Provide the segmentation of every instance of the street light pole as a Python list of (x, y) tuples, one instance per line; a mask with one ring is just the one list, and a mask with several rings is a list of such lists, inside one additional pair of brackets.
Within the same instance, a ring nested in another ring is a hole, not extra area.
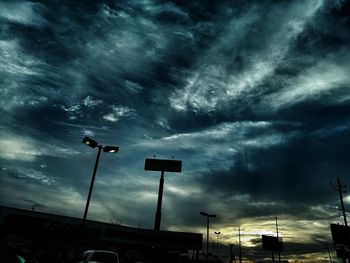
[(211, 215), (204, 212), (200, 212), (200, 215), (206, 216), (207, 218), (207, 233), (206, 248), (207, 253), (206, 254), (206, 259), (208, 262), (209, 248), (209, 218), (212, 217), (216, 217), (216, 215), (214, 214)]
[(83, 219), (82, 224), (82, 229), (84, 229), (86, 222), (87, 215), (89, 207), (89, 205), (92, 193), (94, 183), (100, 156), (102, 148), (104, 152), (115, 153), (119, 151), (119, 147), (113, 146), (107, 146), (103, 147), (103, 146), (98, 144), (97, 142), (92, 139), (88, 137), (85, 137), (81, 142), (85, 144), (92, 148), (94, 148), (98, 147), (98, 150), (96, 158), (95, 164), (91, 181), (89, 189), (88, 197), (86, 202)]
[(219, 253), (218, 244), (218, 237), (221, 232), (220, 231), (218, 232), (215, 231), (214, 233), (217, 235), (217, 242), (216, 246), (217, 250), (217, 260), (218, 258), (218, 254), (219, 256), (218, 251)]
[(98, 165), (100, 157), (101, 149), (102, 151), (102, 147), (100, 144), (98, 147), (98, 151), (96, 159), (93, 173), (90, 185), (88, 196), (86, 203), (83, 219), (82, 225), (85, 226), (88, 210), (90, 201), (93, 188), (95, 178)]
[(207, 234), (206, 247), (206, 252), (207, 250), (206, 258), (208, 262), (209, 252), (209, 216), (207, 216)]

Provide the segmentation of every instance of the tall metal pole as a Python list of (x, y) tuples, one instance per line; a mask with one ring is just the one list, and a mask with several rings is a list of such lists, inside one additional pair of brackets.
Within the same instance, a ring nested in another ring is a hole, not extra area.
[(337, 182), (340, 198), (341, 204), (344, 220), (345, 226), (347, 226), (347, 222), (345, 210), (343, 199), (342, 190), (343, 185), (341, 183), (339, 177), (337, 178)]
[(217, 255), (216, 255), (218, 259), (218, 234), (217, 235), (216, 249), (217, 250), (216, 253)]
[(241, 231), (240, 227), (240, 225), (238, 229), (239, 231), (239, 262), (242, 263), (242, 257), (241, 242), (241, 238), (240, 229)]
[(207, 215), (207, 240), (206, 249), (207, 253), (206, 255), (206, 259), (208, 262), (209, 250), (209, 215)]
[(93, 174), (90, 185), (88, 196), (85, 208), (82, 224), (82, 228), (84, 229), (86, 221), (89, 205), (93, 188), (95, 178), (98, 165), (100, 157), (100, 154), (102, 149), (102, 145), (99, 145), (98, 147), (98, 151), (95, 163)]
[(162, 198), (163, 194), (164, 176), (164, 171), (161, 171), (161, 174), (159, 186), (158, 200), (157, 204), (157, 208), (155, 220), (154, 230), (159, 231), (160, 229), (161, 220), (161, 216)]
[[(330, 183), (331, 186), (336, 187), (339, 192), (340, 202), (341, 200), (341, 206), (343, 214), (344, 222), (345, 226), (347, 226), (346, 212), (345, 209), (343, 199), (343, 194), (342, 196), (343, 190), (343, 188), (346, 188), (346, 185), (342, 185), (338, 176), (337, 181), (337, 185), (332, 185), (334, 184)], [(346, 262), (346, 258), (344, 258), (346, 257), (342, 258), (344, 263)]]
[(280, 250), (279, 234), (278, 229), (278, 219), (276, 215), (275, 219), (276, 217), (276, 227), (277, 237), (277, 241), (278, 255), (279, 263), (281, 263)]
[(218, 237), (221, 232), (220, 231), (218, 232), (215, 231), (214, 233), (217, 235), (216, 250), (216, 256), (218, 260), (219, 251), (218, 242)]
[(206, 216), (207, 220), (207, 230), (206, 251), (207, 249), (206, 254), (206, 259), (208, 262), (209, 252), (209, 218), (212, 217), (216, 217), (216, 215), (214, 214), (209, 214), (204, 212), (200, 212), (200, 215), (205, 216)]

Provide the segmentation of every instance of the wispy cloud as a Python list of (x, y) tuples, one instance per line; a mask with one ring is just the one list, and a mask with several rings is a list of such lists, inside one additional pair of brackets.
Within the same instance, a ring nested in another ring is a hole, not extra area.
[[(286, 87), (278, 92), (266, 97), (264, 105), (265, 108), (271, 107), (275, 110), (279, 108), (289, 107), (291, 105), (299, 103), (305, 100), (319, 100), (323, 97), (330, 97), (330, 99), (324, 101), (325, 104), (332, 103), (337, 103), (346, 101), (350, 99), (350, 92), (344, 93), (338, 90), (343, 90), (350, 86), (350, 80), (349, 76), (350, 64), (345, 64), (341, 65), (334, 64), (329, 61), (324, 61), (309, 69), (302, 75), (296, 78), (290, 80)], [(338, 91), (340, 95), (336, 95)]]
[(104, 120), (112, 122), (116, 122), (123, 118), (129, 118), (135, 116), (135, 110), (127, 107), (119, 106), (111, 106), (112, 112), (107, 114), (102, 117)]
[(16, 169), (18, 170), (11, 171), (8, 173), (7, 174), (16, 177), (14, 178), (22, 179), (26, 180), (39, 182), (41, 184), (50, 186), (52, 185), (56, 185), (57, 183), (57, 181), (53, 178), (50, 177), (46, 175), (42, 172), (37, 170), (31, 169)]
[[(259, 149), (268, 149), (272, 147), (288, 144), (288, 142), (299, 135), (294, 131), (283, 133), (274, 130), (274, 123), (265, 121), (251, 122), (253, 121), (244, 121), (240, 122), (225, 123), (214, 126), (203, 130), (190, 133), (180, 133), (171, 135), (157, 139), (149, 140), (141, 142), (138, 147), (142, 146), (149, 151), (153, 149), (160, 154), (163, 154), (171, 149), (171, 153), (178, 158), (182, 158), (186, 159), (185, 166), (193, 171), (197, 170), (202, 171), (218, 167), (229, 170), (234, 166), (237, 161), (241, 159), (245, 151), (255, 151)], [(254, 166), (252, 162), (249, 167), (253, 170)], [(196, 158), (188, 158), (191, 156), (196, 156)]]
[[(259, 88), (264, 82), (265, 78), (271, 75), (286, 55), (292, 42), (303, 30), (305, 25), (312, 17), (322, 5), (322, 1), (319, 0), (302, 4), (298, 3), (289, 7), (285, 6), (282, 20), (276, 25), (275, 20), (270, 18), (264, 21), (264, 25), (267, 23), (266, 27), (270, 29), (269, 33), (269, 41), (262, 40), (262, 44), (257, 44), (261, 50), (245, 50), (240, 52), (246, 52), (244, 60), (247, 61), (243, 69), (239, 69), (235, 72), (227, 70), (228, 64), (223, 57), (225, 49), (232, 50), (237, 41), (237, 38), (241, 40), (249, 38), (249, 34), (259, 32), (252, 32), (251, 27), (257, 27), (261, 17), (258, 13), (262, 10), (254, 10), (249, 14), (234, 19), (229, 23), (229, 27), (223, 31), (223, 36), (218, 38), (218, 43), (201, 58), (198, 67), (187, 81), (187, 85), (181, 90), (177, 91), (170, 97), (170, 101), (173, 108), (177, 110), (202, 110), (205, 112), (221, 109), (227, 109), (231, 103), (242, 97), (250, 93), (260, 93)], [(228, 61), (234, 61), (239, 59), (235, 49), (229, 54), (224, 55), (229, 56)], [(281, 10), (277, 9), (272, 11), (271, 17), (278, 16), (281, 20)], [(233, 41), (228, 43), (228, 39)], [(264, 34), (264, 30), (260, 33)]]
[(0, 3), (0, 18), (4, 19), (4, 20), (9, 22), (22, 24), (32, 26), (42, 26), (46, 24), (45, 19), (41, 15), (40, 11), (46, 8), (42, 4), (38, 3), (29, 2), (21, 1), (14, 1), (12, 2), (4, 2)]
[(45, 156), (67, 157), (73, 155), (78, 154), (77, 151), (69, 147), (52, 144), (47, 143), (36, 140), (30, 137), (19, 136), (12, 134), (3, 135), (0, 141), (0, 147), (2, 150), (0, 154), (0, 157), (4, 159), (22, 161), (35, 161), (38, 157)]
[(43, 62), (38, 58), (22, 53), (18, 40), (0, 40), (0, 68), (2, 79), (2, 86), (1, 84), (2, 94), (0, 101), (0, 108), (8, 112), (17, 107), (22, 107), (27, 105), (34, 106), (48, 102), (46, 96), (41, 95), (41, 96), (30, 94), (24, 90), (25, 81), (28, 76), (36, 76), (42, 74), (37, 69), (43, 67)]
[(126, 80), (125, 83), (126, 88), (132, 92), (133, 93), (137, 93), (143, 90), (143, 88), (140, 84), (129, 81)]

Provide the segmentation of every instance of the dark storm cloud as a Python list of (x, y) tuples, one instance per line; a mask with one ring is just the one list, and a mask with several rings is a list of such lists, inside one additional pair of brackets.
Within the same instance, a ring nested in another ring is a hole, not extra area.
[[(301, 126), (293, 130), (297, 133), (296, 138), (287, 143), (275, 146), (270, 149), (254, 149), (248, 150), (248, 154), (253, 161), (254, 171), (247, 171), (243, 169), (245, 165), (249, 165), (249, 161), (241, 159), (241, 163), (230, 170), (214, 170), (201, 178), (201, 183), (208, 186), (207, 191), (235, 191), (248, 192), (257, 198), (294, 200), (298, 202), (303, 201), (306, 205), (309, 201), (318, 202), (323, 200), (316, 200), (314, 196), (323, 196), (325, 201), (331, 193), (323, 194), (327, 187), (330, 175), (334, 174), (336, 166), (338, 176), (346, 176), (348, 158), (343, 153), (347, 148), (346, 144), (349, 125), (347, 115), (348, 93), (347, 89), (349, 82), (346, 71), (350, 68), (346, 54), (348, 38), (347, 19), (340, 19), (332, 15), (347, 7), (326, 1), (314, 14), (308, 14), (309, 10), (303, 15), (298, 15), (306, 20), (294, 21), (288, 15), (284, 17), (286, 22), (291, 24), (292, 34), (295, 29), (295, 35), (291, 36), (290, 42), (283, 42), (276, 54), (276, 59), (271, 53), (264, 59), (266, 64), (261, 69), (262, 75), (251, 79), (258, 89), (256, 94), (250, 94), (245, 91), (250, 89), (251, 83), (244, 83), (246, 88), (243, 92), (243, 96), (238, 95), (244, 102), (239, 102), (234, 105), (231, 118), (240, 118), (244, 114), (245, 118), (283, 118), (294, 121)], [(255, 34), (255, 40), (246, 40), (241, 43), (256, 44), (246, 47), (249, 52), (245, 59), (249, 58), (250, 52), (254, 52), (254, 57), (261, 54), (254, 49), (268, 49), (275, 44), (271, 39), (265, 42), (263, 36), (275, 35), (276, 39), (282, 39), (278, 34), (285, 34), (283, 41), (288, 40), (289, 32), (283, 31), (275, 21), (278, 17), (271, 15), (266, 22), (250, 28), (255, 30), (261, 26), (263, 30), (256, 30), (260, 34)], [(215, 99), (226, 101), (226, 97), (216, 97), (215, 86), (212, 87), (211, 98), (202, 93), (205, 83), (200, 82), (199, 92), (190, 93), (187, 101), (198, 98), (191, 107), (202, 109), (217, 105)], [(299, 13), (302, 4), (286, 4), (274, 5), (272, 10), (277, 13), (286, 8), (289, 15)], [(333, 28), (336, 24), (339, 29), (340, 33), (332, 42), (332, 36), (324, 35), (328, 28)], [(250, 63), (242, 61), (242, 74)], [(327, 55), (324, 51), (319, 45), (327, 46)], [(264, 16), (257, 16), (255, 20), (260, 21)], [(291, 85), (292, 81), (297, 82), (294, 89)], [(249, 108), (244, 110), (235, 108), (242, 107)], [(306, 36), (313, 39), (303, 40)], [(243, 38), (251, 37), (248, 33)], [(248, 102), (255, 102), (249, 106)], [(217, 112), (210, 115), (217, 116)], [(222, 52), (221, 45), (218, 50)], [(272, 66), (271, 61), (277, 65)], [(231, 55), (232, 51), (225, 54)], [(211, 59), (211, 64), (216, 61)], [(256, 8), (266, 7), (262, 5)], [(197, 76), (194, 82), (198, 82)]]
[(281, 199), (309, 204), (326, 201), (333, 194), (328, 188), (329, 181), (337, 177), (346, 177), (349, 169), (348, 158), (348, 152), (349, 128), (347, 127), (334, 132), (330, 135), (326, 133), (330, 130), (322, 130), (314, 131), (314, 133), (306, 131), (298, 135), (287, 143), (281, 145), (277, 145), (267, 149), (261, 149), (247, 148), (245, 154), (243, 151), (236, 165), (230, 169), (225, 171), (215, 170), (203, 176), (198, 182), (208, 186), (207, 190), (216, 191), (220, 189), (220, 192), (229, 194), (233, 191), (243, 193), (249, 192), (255, 200), (272, 200)]

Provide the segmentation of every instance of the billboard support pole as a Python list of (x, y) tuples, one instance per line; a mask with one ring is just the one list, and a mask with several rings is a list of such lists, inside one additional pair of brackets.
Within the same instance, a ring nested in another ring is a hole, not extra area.
[(154, 230), (159, 231), (160, 229), (161, 220), (161, 216), (162, 198), (163, 194), (164, 176), (164, 171), (161, 171), (161, 175), (159, 185), (158, 199), (155, 220)]
[(161, 218), (161, 214), (162, 200), (163, 194), (164, 176), (164, 172), (176, 172), (181, 173), (182, 165), (182, 161), (178, 160), (174, 160), (154, 159), (147, 159), (149, 158), (145, 159), (145, 170), (152, 171), (161, 171), (161, 175), (159, 185), (158, 199), (157, 204), (157, 208), (155, 218), (154, 230), (158, 231), (160, 230)]

